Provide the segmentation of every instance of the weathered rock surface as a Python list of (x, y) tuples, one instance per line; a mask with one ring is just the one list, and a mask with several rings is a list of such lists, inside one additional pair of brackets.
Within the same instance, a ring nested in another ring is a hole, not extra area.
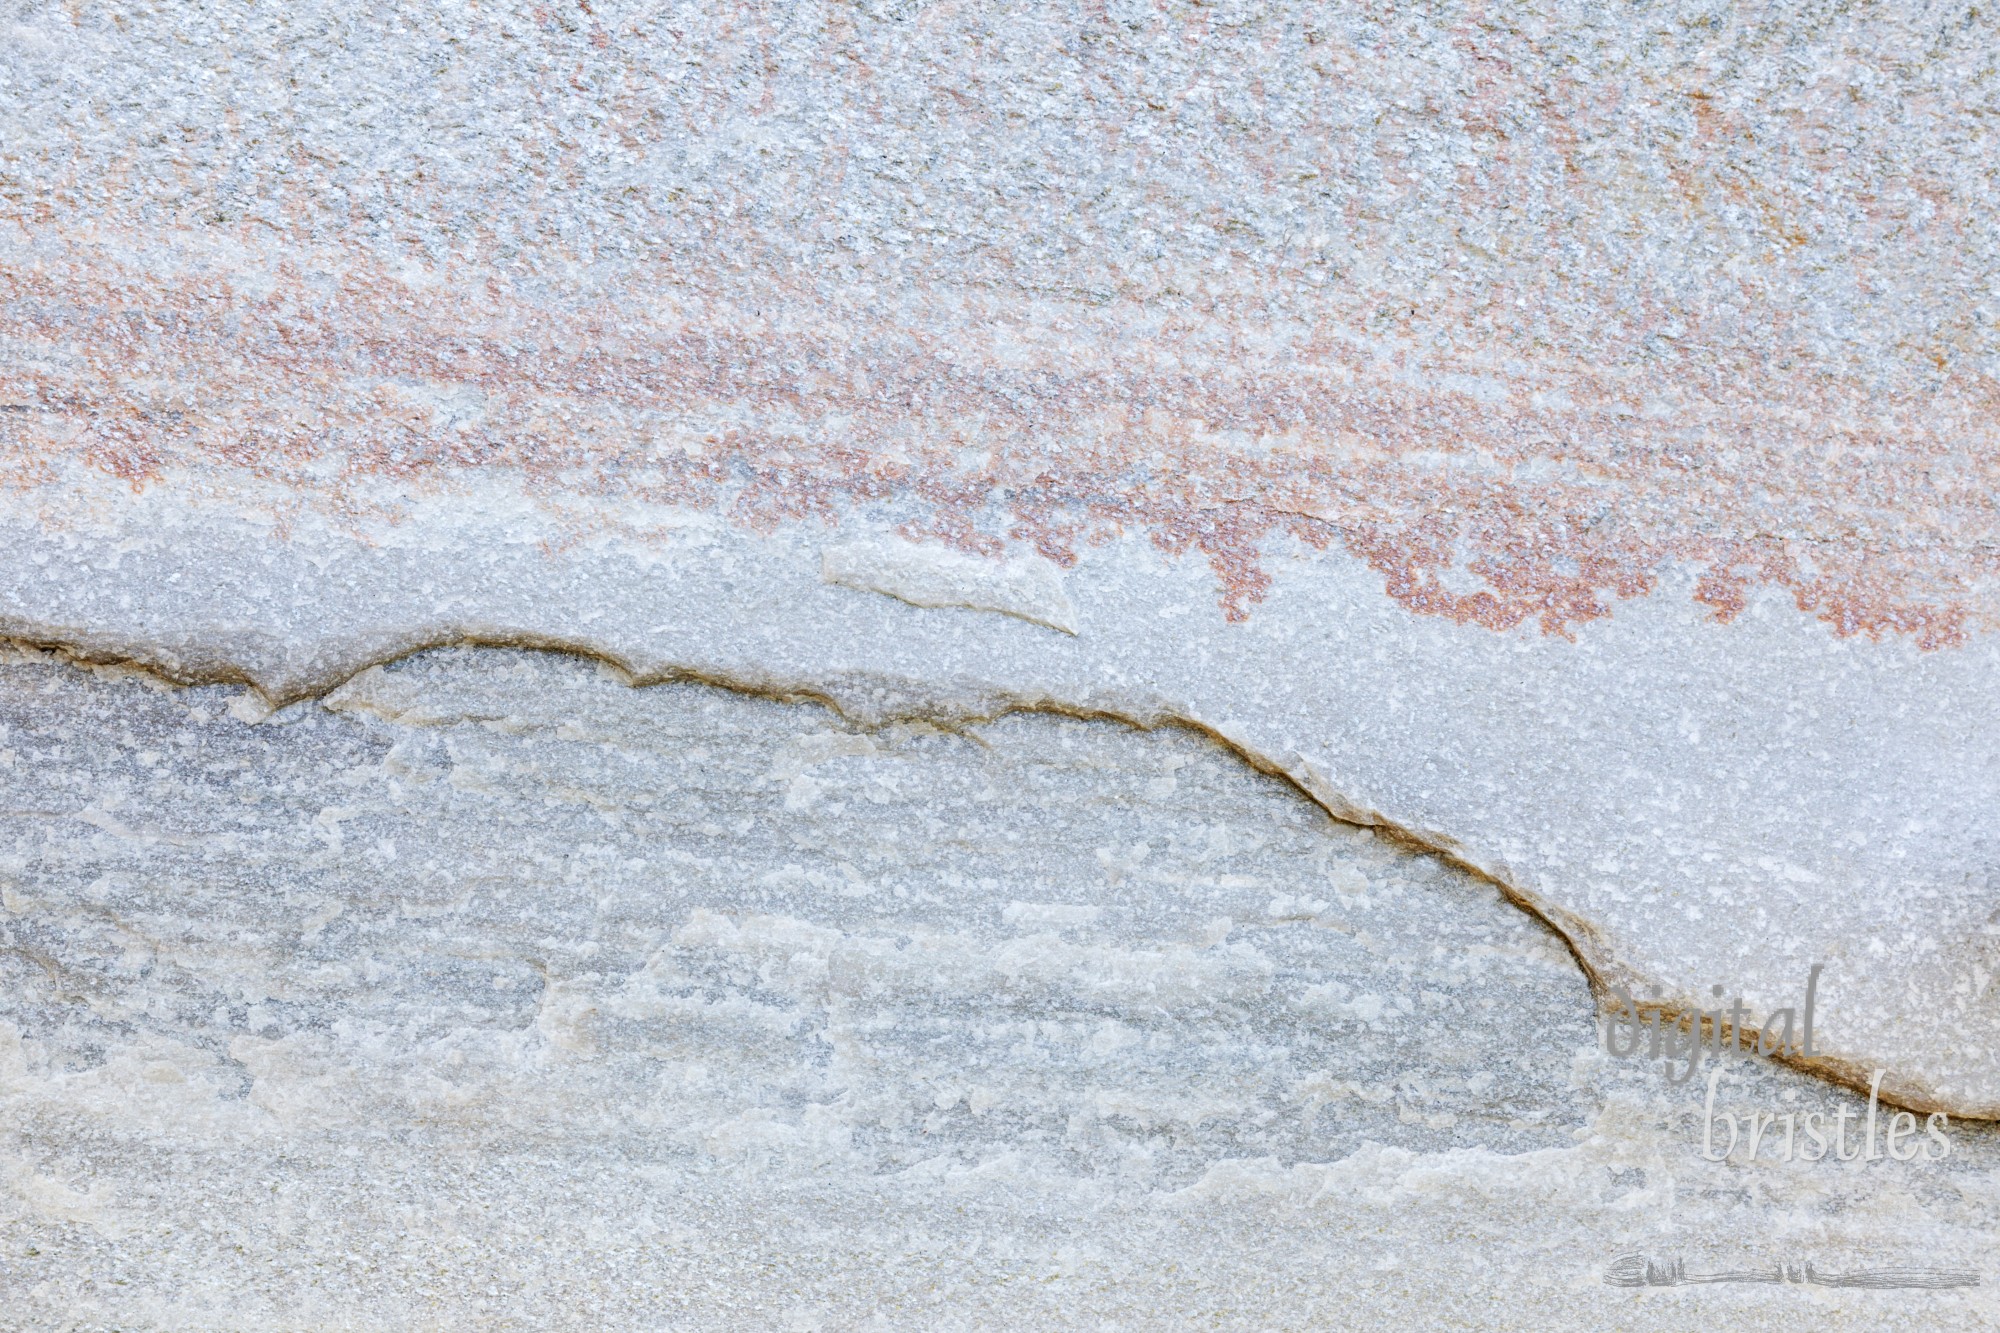
[[(300, 695), (415, 646), (470, 637), (590, 647), (651, 671), (710, 671), (815, 690), (876, 676), (954, 707), (988, 695), (1186, 720), (1233, 736), (1330, 803), (1461, 853), (1559, 924), (1594, 971), (1690, 1006), (1720, 981), (1766, 1011), (1794, 1001), (1810, 962), (1828, 965), (1822, 1071), (1859, 1083), (1876, 1067), (1908, 1105), (2000, 1114), (1990, 813), (2000, 806), (1994, 651), (1997, 187), (1981, 113), (1996, 91), (1990, 16), (1891, 10), (1738, 28), (1719, 11), (1477, 10), (1035, 9), (1008, 21), (952, 6), (771, 15), (611, 5), (601, 9), (21, 11), (7, 60), (0, 370), (6, 629)], [(869, 607), (820, 578), (934, 604), (979, 604), (1076, 633), (1076, 642)]]
[[(1682, 1090), (1597, 1050), (1590, 993), (1562, 942), (1474, 877), (1345, 824), (1200, 736), (1032, 714), (950, 732), (915, 724), (860, 729), (824, 711), (689, 685), (635, 689), (584, 662), (538, 654), (458, 650), (368, 671), (326, 699), (263, 717), (246, 694), (22, 659), (0, 670), (1, 1119), (8, 1184), (1, 1273), (18, 1326), (362, 1327), (443, 1326), (1304, 1326), (1357, 1312), (1483, 1327), (1682, 1326), (1685, 1294), (1609, 1292), (1598, 1276), (1621, 1251), (1679, 1254), (1699, 1269), (1808, 1258), (1832, 1271), (1897, 1264), (1978, 1270), (1992, 1218), (1993, 1134), (1959, 1125), (1943, 1162), (1703, 1163)], [(1720, 1308), (1858, 1327), (1898, 1314), (1883, 1293), (1733, 1292)], [(1726, 1102), (1796, 1111), (1855, 1099), (1799, 1075), (1738, 1063), (1722, 1085)], [(1921, 1318), (1974, 1324), (1992, 1313), (1981, 1291), (1922, 1293)]]
[[(864, 5), (16, 6), (0, 20), (0, 635), (34, 646), (0, 672), (6, 1032), (0, 1075), (12, 1142), (0, 1305), (30, 1325), (1233, 1325), (1685, 1326), (1689, 1321), (1969, 1327), (1992, 1316), (1979, 1292), (1859, 1292), (1805, 1281), (1630, 1292), (1599, 1281), (1619, 1245), (1710, 1272), (1809, 1258), (1825, 1273), (1979, 1264), (2000, 1098), (2000, 600), (2000, 196), (1995, 15), (1967, 6), (1877, 6), (1744, 17), (1729, 6)], [(1704, 1160), (1690, 1114), (1706, 1089), (1592, 1054), (1594, 1007), (1622, 988), (1656, 1012), (1800, 1010), (1817, 966), (1815, 1049), (1730, 1073), (1737, 1111), (1849, 1107), (1873, 1083), (1887, 1103), (1954, 1117), (1945, 1160)]]

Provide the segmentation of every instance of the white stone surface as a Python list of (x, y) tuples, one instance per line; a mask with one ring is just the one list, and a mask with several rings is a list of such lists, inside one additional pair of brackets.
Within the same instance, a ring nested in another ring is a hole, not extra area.
[[(0, 13), (0, 637), (0, 1014), (0, 1325), (39, 1328), (1990, 1327), (1989, 1281), (2000, 1092), (2000, 688), (1999, 14), (1960, 4), (1748, 11), (1712, 4), (802, 3), (22, 4)], [(1812, 976), (1813, 1050), (1731, 1063), (1716, 1103), (1759, 1147), (1710, 1154), (1705, 1082), (1604, 1053), (1593, 1025), (1621, 994), (1659, 1017), (1803, 1010)], [(1797, 1157), (1792, 1128), (1855, 1111), (1951, 1156)]]
[(822, 551), (822, 582), (891, 596), (914, 606), (930, 608), (952, 607), (999, 612), (1070, 634), (1077, 633), (1076, 609), (1065, 592), (1060, 569), (1051, 562), (1032, 554), (1001, 562), (896, 539), (830, 545)]
[[(1482, 1328), (1683, 1327), (1690, 1317), (1832, 1327), (1988, 1327), (1989, 1290), (1857, 1292), (1806, 1286), (1620, 1291), (1601, 1277), (1627, 1251), (1708, 1271), (1809, 1260), (1825, 1273), (1898, 1265), (1978, 1271), (1993, 1221), (1994, 1133), (1956, 1123), (1939, 1162), (1704, 1162), (1692, 1091), (1598, 1050), (1590, 992), (1562, 942), (1470, 875), (1338, 821), (1201, 736), (1039, 715), (949, 729), (906, 723), (863, 729), (825, 711), (694, 685), (638, 688), (563, 656), (490, 650), (424, 654), (248, 724), (228, 686), (174, 690), (144, 676), (20, 657), (0, 670), (1, 1179), (0, 1271), (13, 1327), (160, 1327), (1302, 1327), (1359, 1320)], [(1746, 1059), (1729, 1066), (1720, 1106), (1783, 1112), (1859, 1102), (1814, 1080)]]
[(2000, 1097), (1995, 951), (1988, 816), (2000, 788), (1995, 639), (1943, 653), (1835, 638), (1774, 596), (1722, 626), (1671, 592), (1637, 602), (1569, 640), (1409, 616), (1381, 598), (1368, 571), (1323, 554), (1278, 562), (1272, 595), (1248, 623), (1218, 621), (1202, 573), (1133, 543), (1099, 549), (1065, 577), (1081, 626), (1073, 637), (1010, 617), (928, 609), (822, 581), (825, 542), (810, 535), (752, 536), (696, 521), (639, 552), (613, 541), (548, 554), (559, 531), (524, 517), (499, 541), (476, 505), (437, 505), (393, 546), (270, 531), (152, 492), (50, 530), (17, 526), (5, 537), (16, 581), (0, 593), (7, 630), (157, 665), (186, 679), (249, 678), (276, 700), (302, 698), (421, 645), (459, 641), (567, 645), (609, 657), (641, 680), (689, 677), (834, 701), (854, 716), (980, 716), (1025, 707), (1194, 724), (1291, 779), (1341, 818), (1394, 828), (1485, 873), (1562, 930), (1598, 977), (1686, 1011), (1720, 983), (1760, 1014), (1800, 1005), (1811, 965), (1825, 964), (1815, 1067), (1861, 1088), (1879, 1067), (1889, 1094), (1918, 1109), (1989, 1116)]

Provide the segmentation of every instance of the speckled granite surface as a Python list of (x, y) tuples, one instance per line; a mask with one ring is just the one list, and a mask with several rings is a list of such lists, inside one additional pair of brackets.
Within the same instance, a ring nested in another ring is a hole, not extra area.
[[(1672, 1282), (1673, 1273), (1984, 1271), (2000, 1078), (1996, 593), (2000, 246), (1994, 18), (1967, 5), (1749, 14), (1727, 6), (643, 5), (12, 6), (0, 28), (0, 629), (23, 646), (0, 681), (0, 958), (11, 971), (0, 1021), (0, 1290), (23, 1326), (1319, 1327), (1382, 1320), (1474, 1327), (1987, 1326), (1986, 1289)], [(1771, 1047), (1816, 978), (1813, 1049), (1733, 1060), (1715, 1104), (1780, 1118), (1856, 1105), (1950, 1115), (1949, 1158), (1707, 1159), (1703, 1083), (1607, 1056), (1600, 1028), (1621, 995), (1652, 1019), (1746, 1005), (1735, 1026)]]

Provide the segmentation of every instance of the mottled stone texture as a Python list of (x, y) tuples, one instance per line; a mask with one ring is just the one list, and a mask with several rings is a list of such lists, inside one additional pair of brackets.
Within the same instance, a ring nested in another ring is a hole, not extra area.
[[(854, 727), (825, 712), (688, 685), (636, 690), (586, 663), (525, 653), (455, 652), (419, 657), (251, 725), (242, 694), (22, 659), (0, 669), (0, 1173), (0, 1279), (14, 1327), (1314, 1327), (1349, 1312), (1482, 1327), (1678, 1327), (1679, 1315), (1597, 1287), (1597, 1272), (1625, 1248), (1767, 1262), (1804, 1253), (1826, 1267), (1980, 1262), (1996, 1145), (1964, 1127), (1947, 1162), (1759, 1169), (1754, 1201), (1695, 1156), (1690, 1117), (1654, 1074), (1595, 1053), (1590, 996), (1563, 943), (1467, 874), (1343, 824), (1198, 736), (1028, 714), (962, 730)], [(1740, 1068), (1725, 1085), (1730, 1105), (1827, 1106), (1810, 1081)], [(1898, 1310), (1789, 1289), (1740, 1309), (1812, 1309), (1835, 1327)], [(1978, 1293), (1923, 1296), (1925, 1318), (1987, 1319)]]
[[(20, 3), (0, 9), (0, 635), (25, 646), (0, 666), (0, 1321), (28, 1327), (1989, 1327), (1986, 1290), (1867, 1292), (1807, 1283), (1624, 1290), (1599, 1280), (1623, 1250), (1704, 1272), (1811, 1261), (1823, 1272), (1988, 1262), (1996, 1145), (1961, 1116), (2000, 1118), (2000, 242), (2000, 22), (1975, 5), (1153, 3)], [(1945, 1161), (1704, 1160), (1698, 1085), (1604, 1057), (1592, 1024), (1616, 985), (1671, 1015), (1742, 994), (1758, 1016), (1794, 1004), (1821, 965), (1816, 1052), (1736, 1065), (1717, 1094), (1739, 1114), (1851, 1108), (1858, 1089), (1955, 1119)]]
[(1259, 552), (1284, 538), (1360, 557), (1410, 610), (1568, 634), (1681, 564), (1702, 572), (1693, 595), (1726, 620), (1758, 586), (1777, 586), (1834, 630), (1949, 644), (1995, 619), (1996, 187), (1994, 16), (1960, 4), (1745, 13), (1727, 4), (1286, 6), (1181, 4), (716, 6), (607, 2), (594, 6), (20, 7), (2, 56), (0, 334), (7, 481), (33, 491), (87, 465), (141, 485), (196, 470), (211, 488), (278, 480), (294, 506), (394, 513), (400, 496), (500, 470), (588, 525), (648, 529), (624, 502), (706, 506), (759, 526), (886, 503), (916, 530), (976, 552), (1021, 540), (1058, 559), (1121, 530), (1208, 560), (1230, 616), (1245, 615), (1270, 584)]

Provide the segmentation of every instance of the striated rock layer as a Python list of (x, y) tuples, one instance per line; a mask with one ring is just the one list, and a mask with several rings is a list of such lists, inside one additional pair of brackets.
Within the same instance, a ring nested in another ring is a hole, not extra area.
[[(1266, 607), (1240, 625), (1212, 616), (1200, 572), (1133, 542), (1092, 552), (1055, 585), (997, 563), (976, 579), (949, 553), (923, 576), (924, 544), (870, 566), (871, 548), (694, 523), (645, 550), (603, 541), (549, 554), (552, 531), (527, 518), (497, 534), (478, 511), (442, 505), (384, 547), (296, 531), (282, 540), (151, 493), (119, 505), (130, 526), (89, 529), (14, 528), (8, 548), (25, 584), (0, 603), (7, 629), (105, 657), (150, 662), (184, 679), (248, 679), (275, 701), (308, 697), (424, 644), (462, 641), (571, 646), (609, 657), (638, 679), (702, 679), (831, 702), (856, 719), (990, 717), (1019, 707), (1192, 724), (1292, 780), (1340, 818), (1395, 829), (1489, 877), (1564, 933), (1599, 980), (1669, 1012), (1709, 1006), (1716, 985), (1761, 1016), (1802, 1007), (1812, 966), (1821, 964), (1813, 1068), (1860, 1087), (1880, 1068), (1887, 1096), (1916, 1109), (1989, 1117), (2000, 1111), (1992, 887), (1996, 639), (1944, 651), (1840, 639), (1771, 598), (1723, 626), (1671, 594), (1636, 602), (1573, 641), (1406, 616), (1351, 562), (1289, 555)], [(1073, 613), (1074, 635), (1045, 623)]]
[[(0, 673), (0, 1278), (10, 1327), (1314, 1327), (1366, 1319), (1485, 1328), (1682, 1328), (1693, 1314), (1835, 1327), (1992, 1327), (1988, 1289), (1861, 1291), (1789, 1285), (1672, 1292), (1607, 1288), (1602, 1277), (1628, 1251), (1708, 1272), (1811, 1262), (1822, 1272), (1980, 1273), (1994, 1221), (1994, 1133), (1954, 1124), (1943, 1160), (1777, 1161), (1775, 1132), (1757, 1160), (1706, 1162), (1689, 1091), (1598, 1048), (1588, 988), (1560, 940), (1464, 871), (1336, 820), (1201, 736), (1028, 715), (948, 731), (917, 723), (860, 728), (825, 711), (685, 684), (637, 690), (585, 662), (522, 652), (451, 651), (364, 673), (330, 697), (263, 716), (251, 695), (18, 656)], [(1720, 1076), (1724, 1111), (1834, 1112), (1853, 1096), (1747, 1059)]]
[[(1568, 935), (1592, 973), (1684, 1010), (1721, 983), (1765, 1013), (1796, 1002), (1812, 963), (1827, 968), (1821, 1070), (1920, 1107), (2000, 1115), (1993, 973), (1995, 382), (1991, 15), (1883, 9), (1742, 23), (1723, 10), (1425, 9), (1039, 8), (1006, 18), (953, 5), (789, 12), (601, 8), (20, 10), (5, 52), (0, 207), (0, 616), (8, 633), (300, 698), (412, 647), (469, 638), (585, 647), (649, 675), (708, 673), (822, 694), (891, 689), (948, 712), (1009, 702), (1188, 720), (1293, 776), (1339, 814), (1398, 827), (1492, 876)], [(977, 622), (950, 605), (980, 606), (1075, 634)], [(930, 609), (892, 612), (847, 589), (874, 589)]]
[[(2000, 196), (1995, 15), (1950, 4), (1747, 14), (1725, 5), (804, 4), (385, 4), (12, 6), (0, 27), (0, 633), (20, 646), (0, 672), (0, 1100), (0, 1312), (53, 1326), (1225, 1324), (1685, 1327), (1688, 1322), (1972, 1327), (1992, 1314), (1978, 1289), (1863, 1291), (1804, 1276), (1978, 1268), (2000, 1108), (2000, 514)], [(1742, 1001), (1737, 1034), (1800, 1047), (1734, 1065), (1719, 1094), (1742, 1123), (1860, 1104), (1951, 1116), (1950, 1158), (1706, 1156), (1705, 1085), (1603, 1055), (1592, 1025), (1616, 1001), (1658, 1024)], [(1674, 1282), (1752, 1266), (1771, 1288)]]

